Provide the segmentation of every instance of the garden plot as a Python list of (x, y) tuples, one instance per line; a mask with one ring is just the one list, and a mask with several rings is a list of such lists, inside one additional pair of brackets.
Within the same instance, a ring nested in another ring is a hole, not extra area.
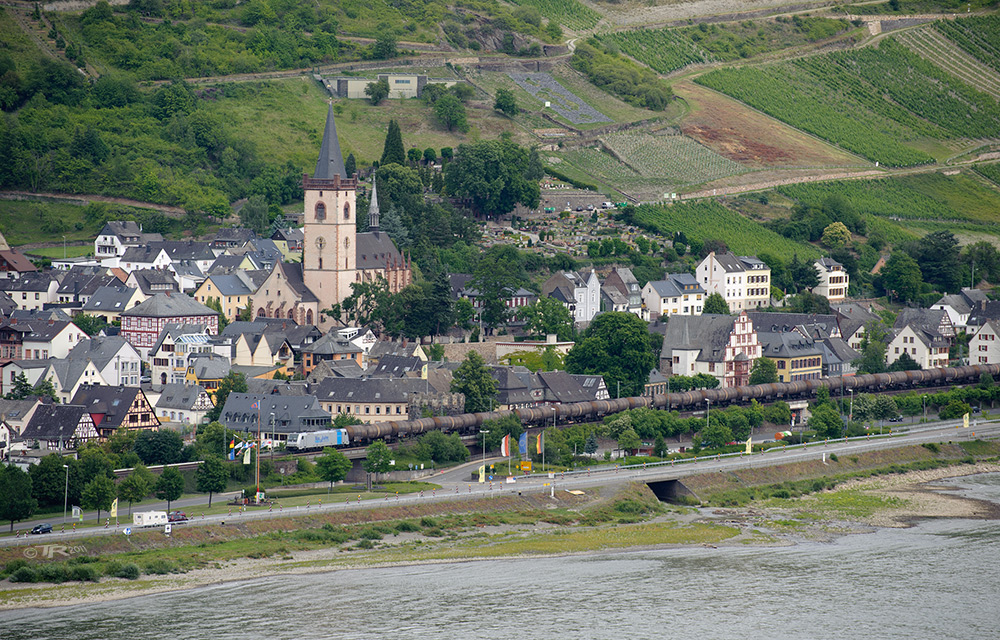
[(714, 152), (690, 138), (677, 135), (656, 135), (648, 133), (629, 132), (609, 134), (601, 138), (602, 142), (631, 169), (646, 178), (659, 178), (674, 184), (697, 184), (747, 172), (747, 168)]
[(551, 102), (550, 108), (558, 114), (573, 124), (589, 124), (612, 121), (608, 117), (598, 111), (569, 91), (558, 82), (549, 73), (509, 73), (509, 77), (523, 89), (542, 102)]

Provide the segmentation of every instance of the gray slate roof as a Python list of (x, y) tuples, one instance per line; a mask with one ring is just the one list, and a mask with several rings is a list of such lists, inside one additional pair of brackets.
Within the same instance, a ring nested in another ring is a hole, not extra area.
[(390, 403), (407, 402), (413, 394), (425, 392), (428, 388), (424, 380), (404, 379), (370, 378), (336, 378), (330, 377), (314, 385), (314, 391), (317, 399), (322, 402), (365, 403), (385, 402)]
[(134, 290), (122, 284), (112, 284), (99, 287), (82, 307), (84, 313), (92, 314), (96, 312), (106, 313), (105, 312), (119, 313), (125, 310), (128, 300), (132, 297)]
[(729, 337), (733, 329), (734, 316), (715, 314), (704, 314), (700, 316), (672, 316), (667, 326), (661, 353), (663, 358), (669, 357), (673, 349), (689, 350), (694, 349), (700, 350), (699, 360), (709, 362), (723, 362)]
[(231, 371), (231, 363), (229, 359), (219, 355), (210, 353), (202, 354), (190, 354), (188, 364), (189, 368), (193, 366), (195, 376), (201, 380), (223, 379)]
[(219, 315), (219, 313), (183, 294), (168, 295), (163, 293), (158, 293), (142, 303), (121, 313), (125, 316), (150, 317), (165, 318), (174, 317)]
[(365, 232), (356, 234), (356, 268), (360, 270), (385, 268), (388, 262), (398, 264), (402, 262), (402, 256), (388, 234), (382, 233)]
[(155, 406), (159, 409), (192, 410), (201, 395), (206, 393), (205, 389), (199, 385), (195, 385), (182, 383), (169, 383), (164, 386)]
[(21, 441), (42, 440), (52, 441), (61, 439), (68, 443), (71, 439), (86, 411), (85, 407), (78, 404), (43, 404), (37, 408), (19, 438)]
[(90, 414), (104, 414), (103, 419), (96, 425), (99, 430), (104, 431), (116, 428), (122, 425), (130, 407), (141, 392), (140, 388), (134, 387), (112, 386), (84, 384), (78, 390), (72, 399), (70, 404), (83, 406)]
[(120, 351), (122, 347), (130, 344), (123, 336), (96, 336), (83, 341), (74, 346), (67, 355), (67, 359), (86, 361), (91, 360), (102, 371)]
[(343, 178), (348, 178), (344, 164), (337, 134), (332, 103), (329, 107), (320, 151), (316, 167), (312, 179), (332, 180), (334, 175), (338, 175)]
[[(261, 431), (272, 432), (270, 414), (274, 414), (273, 431), (281, 434), (328, 429), (331, 421), (330, 414), (322, 410), (315, 396), (296, 396), (238, 393), (230, 393), (222, 410), (219, 421), (228, 428), (240, 431), (253, 432), (257, 430), (259, 419)], [(259, 410), (252, 407), (255, 402), (259, 403)]]

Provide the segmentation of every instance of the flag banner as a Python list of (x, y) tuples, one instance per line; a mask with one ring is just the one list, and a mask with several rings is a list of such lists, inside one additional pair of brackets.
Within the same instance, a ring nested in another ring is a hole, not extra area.
[(229, 460), (235, 460), (235, 439), (232, 439), (229, 445), (229, 454), (228, 456)]
[(112, 503), (110, 509), (110, 517), (117, 518), (118, 514), (118, 499), (116, 498)]
[(250, 463), (251, 454), (251, 450), (248, 446), (245, 451), (243, 459), (243, 464), (245, 465), (249, 465)]
[(541, 431), (536, 437), (536, 451), (538, 454), (542, 454), (543, 440), (543, 435)]
[(519, 452), (521, 456), (527, 456), (527, 433), (523, 432), (519, 438)]
[(752, 452), (752, 436), (747, 438), (746, 444), (746, 448), (745, 453), (747, 454), (751, 454)]
[(259, 401), (256, 401), (256, 400), (252, 403), (251, 408), (255, 410), (259, 410)]
[(479, 469), (479, 483), (485, 483), (486, 469), (484, 463)]
[(503, 437), (501, 444), (501, 455), (504, 457), (510, 457), (510, 435), (508, 434)]
[(968, 428), (969, 426), (969, 413), (965, 413), (963, 416), (963, 424), (964, 428)]

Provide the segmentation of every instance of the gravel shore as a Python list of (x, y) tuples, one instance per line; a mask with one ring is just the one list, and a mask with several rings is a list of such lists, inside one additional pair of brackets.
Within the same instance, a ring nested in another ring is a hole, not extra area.
[[(378, 566), (416, 564), (405, 562), (382, 563), (377, 556), (359, 557), (357, 563), (346, 562), (340, 547), (294, 552), (287, 556), (257, 559), (243, 558), (211, 568), (196, 569), (181, 575), (144, 575), (137, 581), (104, 578), (100, 583), (45, 585), (0, 582), (0, 609), (16, 609), (34, 607), (53, 607), (106, 601), (253, 579), (282, 574), (303, 574)], [(957, 466), (855, 480), (839, 485), (836, 490), (855, 490), (903, 499), (903, 505), (879, 511), (854, 523), (868, 530), (875, 527), (906, 527), (921, 519), (938, 518), (1000, 519), (1000, 505), (951, 494), (953, 487), (939, 486), (933, 483), (946, 478), (1000, 472), (1000, 464), (981, 464)], [(743, 509), (716, 510), (724, 523), (752, 519), (758, 523), (780, 515), (755, 507)], [(522, 526), (505, 525), (480, 529), (475, 533), (499, 534), (514, 533), (544, 536), (553, 525), (534, 524)], [(393, 547), (421, 536), (417, 534), (403, 534), (385, 542)], [(690, 522), (693, 513), (681, 516), (667, 516)], [(451, 563), (456, 560), (415, 562), (419, 564)], [(790, 544), (801, 535), (792, 535), (783, 543)], [(853, 530), (845, 528), (843, 534)]]

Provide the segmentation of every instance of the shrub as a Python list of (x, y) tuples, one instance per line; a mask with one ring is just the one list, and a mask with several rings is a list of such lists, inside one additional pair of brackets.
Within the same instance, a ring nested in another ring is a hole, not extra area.
[(27, 561), (23, 559), (16, 559), (10, 561), (5, 567), (3, 572), (7, 574), (13, 574), (18, 570), (23, 567), (27, 567), (28, 565)]
[(775, 498), (788, 499), (791, 497), (791, 493), (786, 489), (779, 489), (771, 493), (771, 497)]
[(139, 578), (141, 574), (139, 567), (135, 563), (130, 563), (120, 567), (114, 574), (115, 577), (131, 580), (135, 580)]
[(70, 569), (68, 574), (70, 579), (83, 582), (99, 582), (99, 573), (95, 567), (88, 564), (82, 564), (73, 567)]
[(940, 449), (937, 443), (925, 443), (921, 446), (936, 454), (940, 452)]
[(147, 574), (152, 575), (162, 575), (174, 572), (176, 572), (178, 568), (173, 562), (162, 558), (160, 559), (156, 559), (148, 563), (143, 567), (143, 571)]
[(438, 522), (434, 518), (428, 517), (423, 517), (420, 522), (420, 525), (425, 528), (429, 528), (438, 527)]
[(408, 520), (403, 520), (405, 521), (401, 521), (395, 525), (395, 530), (398, 532), (416, 532), (420, 530), (420, 526), (418, 524)]
[(374, 527), (366, 527), (359, 532), (358, 536), (363, 540), (382, 540), (383, 534)]
[(37, 581), (41, 582), (60, 583), (71, 579), (68, 570), (67, 565), (63, 564), (47, 564), (40, 566), (37, 570)]
[(30, 567), (26, 566), (21, 566), (11, 574), (9, 580), (12, 582), (32, 583), (38, 581), (38, 576), (36, 571)]

